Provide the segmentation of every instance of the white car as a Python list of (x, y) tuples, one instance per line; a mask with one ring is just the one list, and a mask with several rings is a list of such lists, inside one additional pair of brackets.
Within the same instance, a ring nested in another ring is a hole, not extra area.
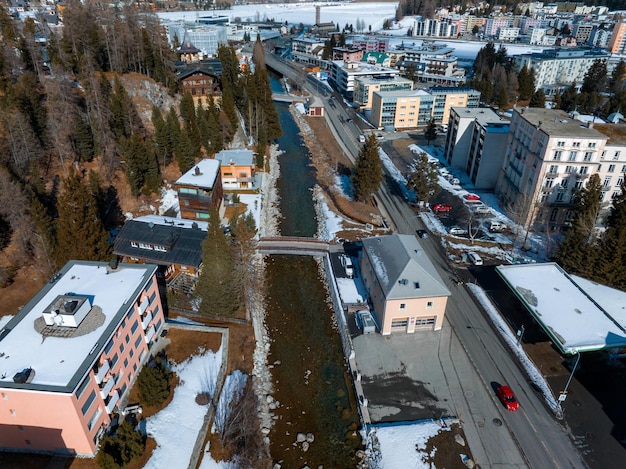
[(463, 235), (467, 234), (467, 230), (464, 229), (458, 226), (453, 226), (449, 228), (448, 232), (452, 235)]
[(482, 258), (476, 253), (471, 251), (467, 253), (467, 257), (470, 262), (474, 265), (479, 266), (483, 265), (483, 261)]

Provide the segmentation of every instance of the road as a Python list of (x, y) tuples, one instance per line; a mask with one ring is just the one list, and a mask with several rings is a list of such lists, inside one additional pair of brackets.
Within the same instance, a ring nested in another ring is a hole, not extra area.
[[(582, 468), (587, 467), (566, 432), (558, 423), (540, 395), (532, 387), (527, 376), (521, 370), (517, 360), (502, 342), (483, 312), (476, 304), (467, 289), (451, 280), (457, 276), (448, 263), (439, 239), (432, 236), (420, 242), (452, 294), (448, 302), (446, 316), (454, 332), (458, 337), (484, 384), (484, 399), (474, 407), (489, 406), (491, 411), (498, 409), (500, 419), (529, 468)], [(426, 229), (419, 217), (403, 198), (394, 194), (393, 189), (384, 183), (376, 196), (388, 222), (395, 228), (395, 232), (414, 235), (416, 229)], [(333, 105), (326, 106), (327, 116), (340, 143), (353, 162), (358, 152), (357, 138), (361, 131), (352, 123), (346, 122), (348, 115), (339, 97), (335, 96)], [(479, 436), (487, 461), (480, 461), (482, 466), (492, 467), (502, 460), (501, 439), (489, 437), (489, 425), (484, 423)], [(497, 399), (494, 388), (498, 384), (507, 384), (512, 387), (522, 406), (518, 412), (507, 412)], [(277, 58), (268, 56), (266, 64), (287, 76), (298, 78), (297, 73), (291, 65), (276, 64)], [(463, 389), (451, 390), (461, 408), (466, 407), (466, 418), (479, 419), (478, 410), (472, 409), (462, 397)], [(316, 86), (307, 79), (306, 88), (312, 95), (317, 93)], [(519, 459), (512, 455), (511, 460)]]

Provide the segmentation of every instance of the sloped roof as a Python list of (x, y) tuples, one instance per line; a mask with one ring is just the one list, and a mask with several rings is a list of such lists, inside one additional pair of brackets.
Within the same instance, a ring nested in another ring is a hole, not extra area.
[(222, 64), (219, 59), (208, 59), (192, 63), (181, 63), (176, 65), (176, 75), (180, 80), (198, 72), (215, 77), (221, 77), (223, 70)]
[(221, 162), (221, 166), (228, 166), (232, 163), (237, 166), (245, 166), (254, 164), (254, 153), (252, 150), (242, 149), (233, 149), (231, 150), (222, 150), (215, 155), (215, 159), (219, 160)]
[(218, 160), (210, 158), (204, 158), (188, 171), (179, 178), (175, 183), (177, 185), (185, 185), (206, 188), (213, 188), (217, 177), (219, 173), (220, 163)]
[(387, 300), (388, 299), (424, 298), (442, 296), (450, 296), (450, 292), (447, 288), (430, 260), (414, 236), (394, 234), (363, 239), (363, 251), (368, 257)]
[[(113, 250), (116, 255), (145, 259), (149, 262), (161, 265), (180, 265), (198, 268), (202, 261), (202, 252), (201, 245), (207, 234), (207, 223), (153, 215), (149, 215), (128, 221), (124, 224), (116, 238)], [(140, 244), (146, 246), (158, 246), (166, 251), (138, 247)], [(130, 242), (137, 244), (135, 248)]]

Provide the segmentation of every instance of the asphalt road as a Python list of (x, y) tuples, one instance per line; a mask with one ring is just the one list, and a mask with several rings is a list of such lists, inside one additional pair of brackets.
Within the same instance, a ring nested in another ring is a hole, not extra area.
[[(516, 444), (528, 466), (534, 468), (582, 468), (586, 466), (564, 429), (559, 424), (519, 367), (517, 361), (501, 341), (466, 289), (452, 281), (456, 275), (447, 262), (438, 237), (432, 236), (419, 241), (453, 294), (449, 299), (446, 317), (482, 380), (484, 385), (484, 394), (479, 406), (491, 406), (489, 410), (498, 409), (503, 424)], [(415, 229), (425, 229), (419, 217), (405, 201), (384, 184), (376, 195), (387, 220), (395, 228), (395, 232), (415, 235)], [(335, 97), (335, 105), (326, 107), (327, 114), (336, 134), (353, 161), (358, 151), (357, 137), (361, 130), (353, 124), (346, 122), (349, 116), (342, 103)], [(520, 402), (520, 411), (509, 413), (502, 407), (495, 394), (494, 387), (498, 384), (507, 384), (512, 387)], [(502, 450), (493, 438), (486, 433), (479, 436), (488, 460), (490, 455), (494, 455), (494, 461), (481, 461), (481, 465), (504, 467), (496, 461), (501, 461)], [(298, 77), (290, 66), (281, 65), (281, 73)], [(307, 80), (304, 85), (311, 94), (317, 94), (315, 87)], [(276, 69), (275, 58), (267, 59), (268, 65)], [(452, 394), (462, 393), (463, 389), (451, 389)], [(476, 414), (471, 418), (480, 418)]]

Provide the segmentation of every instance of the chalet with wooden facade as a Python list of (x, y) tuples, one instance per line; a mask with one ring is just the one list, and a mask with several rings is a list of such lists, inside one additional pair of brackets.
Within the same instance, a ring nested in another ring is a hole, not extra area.
[(187, 219), (204, 221), (208, 221), (210, 208), (214, 207), (219, 210), (222, 204), (223, 196), (223, 190), (220, 169), (220, 160), (205, 158), (188, 171), (175, 182), (175, 187), (177, 191), (180, 205), (180, 216)]
[(205, 100), (210, 97), (214, 99), (221, 95), (221, 83), (222, 67), (221, 62), (217, 59), (209, 59), (191, 63), (180, 63), (177, 66), (176, 76), (180, 80), (183, 92), (189, 92), (192, 96), (196, 105), (198, 101)]
[(220, 167), (222, 182), (224, 189), (237, 190), (244, 189), (252, 189), (256, 188), (255, 181), (255, 156), (253, 151), (245, 149), (235, 149), (231, 150), (223, 150), (215, 155), (215, 159), (220, 160)]
[(190, 291), (195, 284), (202, 261), (202, 250), (201, 245), (207, 234), (208, 223), (204, 222), (152, 215), (148, 215), (127, 221), (121, 229), (115, 240), (113, 251), (123, 262), (134, 263), (150, 263), (158, 266), (157, 277), (164, 278), (167, 286), (174, 291)]

